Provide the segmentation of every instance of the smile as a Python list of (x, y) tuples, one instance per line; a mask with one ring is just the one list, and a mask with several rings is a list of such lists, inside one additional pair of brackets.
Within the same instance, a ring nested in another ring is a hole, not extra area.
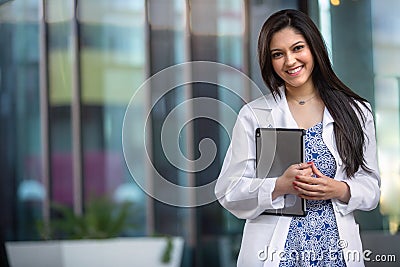
[(291, 70), (287, 70), (287, 73), (291, 74), (295, 74), (299, 72), (302, 68), (302, 66), (300, 66), (296, 68)]

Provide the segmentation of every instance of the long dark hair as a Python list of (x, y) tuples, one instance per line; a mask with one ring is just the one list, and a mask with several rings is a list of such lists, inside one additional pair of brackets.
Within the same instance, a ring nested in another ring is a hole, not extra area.
[(258, 49), (259, 63), (263, 80), (272, 93), (274, 97), (282, 97), (280, 92), (279, 87), (284, 85), (284, 81), (280, 78), (274, 70), (272, 64), (272, 59), (270, 51), (270, 43), (272, 38), (275, 33), (287, 27), (291, 27), (297, 32), (303, 35), (312, 53), (314, 61), (314, 67), (312, 75), (312, 80), (321, 98), (334, 120), (334, 132), (336, 141), (336, 145), (340, 156), (345, 165), (345, 170), (348, 177), (352, 177), (356, 173), (361, 166), (365, 171), (370, 171), (365, 162), (363, 148), (366, 137), (364, 136), (361, 122), (365, 123), (366, 117), (358, 103), (360, 103), (370, 111), (366, 100), (354, 92), (342, 82), (336, 75), (333, 70), (324, 41), (320, 32), (311, 19), (305, 14), (297, 10), (281, 10), (270, 16), (264, 24), (260, 32), (258, 43)]

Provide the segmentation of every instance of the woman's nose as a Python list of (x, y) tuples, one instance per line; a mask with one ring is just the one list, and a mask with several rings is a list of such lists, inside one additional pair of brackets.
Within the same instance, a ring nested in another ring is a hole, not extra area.
[(290, 54), (289, 53), (286, 57), (286, 65), (289, 66), (294, 66), (295, 62), (296, 64), (296, 59), (294, 55)]

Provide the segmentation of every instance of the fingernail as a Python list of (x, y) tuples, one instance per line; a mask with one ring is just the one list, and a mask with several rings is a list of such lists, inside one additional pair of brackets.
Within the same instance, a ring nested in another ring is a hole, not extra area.
[(309, 162), (306, 163), (308, 164), (313, 164), (313, 162), (311, 161)]
[(296, 175), (295, 177), (296, 179), (300, 179), (300, 177)]

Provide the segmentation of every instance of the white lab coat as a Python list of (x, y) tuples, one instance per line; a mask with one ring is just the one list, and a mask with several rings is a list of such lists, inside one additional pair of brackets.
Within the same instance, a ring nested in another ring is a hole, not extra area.
[[(260, 215), (265, 209), (276, 208), (282, 208), (284, 204), (284, 198), (281, 196), (272, 201), (271, 194), (274, 189), (276, 178), (262, 179), (255, 177), (255, 162), (256, 158), (255, 143), (255, 129), (259, 127), (277, 127), (294, 128), (298, 127), (289, 110), (284, 91), (281, 89), (282, 96), (275, 101), (271, 94), (257, 99), (242, 107), (233, 130), (232, 137), (215, 189), (216, 195), (221, 205), (237, 217), (246, 220), (243, 232), (242, 242), (237, 264), (238, 267), (279, 266), (279, 253), (283, 251), (290, 223), (291, 217), (267, 215)], [(347, 204), (334, 199), (332, 201), (342, 247), (347, 266), (364, 266), (363, 257), (363, 251), (358, 228), (353, 215), (353, 210), (372, 210), (377, 206), (380, 196), (380, 178), (377, 164), (375, 130), (373, 116), (365, 107), (361, 106), (366, 116), (366, 121), (363, 127), (366, 138), (364, 153), (366, 165), (373, 171), (369, 173), (360, 168), (350, 180), (346, 177), (343, 164), (337, 150), (333, 129), (333, 118), (325, 107), (323, 118), (323, 140), (335, 159), (337, 168), (335, 179), (340, 181), (344, 180), (350, 186), (351, 198)]]

